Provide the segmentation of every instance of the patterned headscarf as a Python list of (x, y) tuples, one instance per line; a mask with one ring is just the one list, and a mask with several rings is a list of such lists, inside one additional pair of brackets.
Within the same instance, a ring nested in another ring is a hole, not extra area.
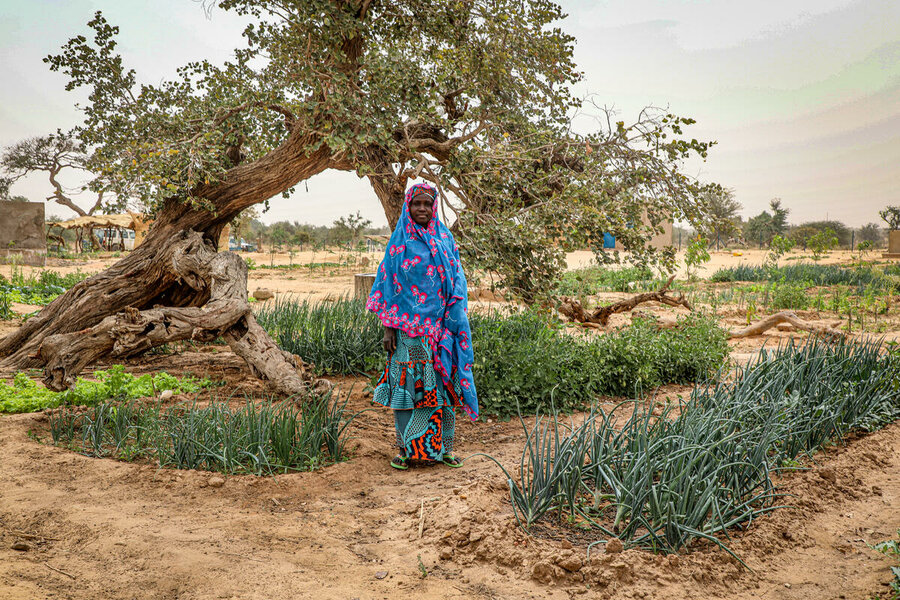
[(435, 370), (440, 373), (446, 389), (454, 401), (460, 401), (473, 421), (478, 415), (478, 399), (472, 374), (473, 352), (467, 310), (467, 282), (460, 263), (459, 251), (451, 232), (438, 218), (437, 202), (433, 202), (433, 215), (427, 227), (420, 226), (410, 216), (409, 203), (416, 194), (426, 193), (434, 200), (437, 192), (431, 185), (419, 183), (407, 189), (404, 205), (398, 223), (393, 232), (367, 302), (367, 309), (375, 312), (385, 326), (401, 330), (411, 337), (427, 336), (431, 342)]

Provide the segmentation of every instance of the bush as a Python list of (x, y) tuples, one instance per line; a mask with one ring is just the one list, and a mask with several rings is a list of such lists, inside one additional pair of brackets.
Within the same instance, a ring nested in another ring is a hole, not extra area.
[(788, 283), (773, 283), (771, 287), (772, 297), (772, 305), (777, 309), (805, 309), (809, 307), (811, 300), (807, 293), (807, 289), (811, 285)]
[(609, 269), (597, 266), (592, 266), (570, 271), (564, 273), (557, 287), (557, 293), (561, 295), (579, 296), (596, 294), (601, 291), (614, 291), (625, 292), (637, 289), (655, 289), (661, 286), (665, 281), (656, 278), (651, 270), (645, 267), (630, 267), (619, 269)]
[(712, 318), (692, 314), (680, 320), (677, 328), (659, 331), (651, 320), (638, 319), (630, 326), (594, 338), (579, 338), (565, 333), (546, 320), (531, 313), (522, 313), (508, 317), (473, 315), (472, 320), (476, 362), (474, 372), (482, 413), (508, 417), (517, 413), (517, 408), (524, 413), (534, 413), (555, 406), (558, 410), (569, 411), (589, 405), (598, 395), (628, 395), (668, 383), (688, 383), (703, 380), (720, 367), (728, 353), (725, 333)]

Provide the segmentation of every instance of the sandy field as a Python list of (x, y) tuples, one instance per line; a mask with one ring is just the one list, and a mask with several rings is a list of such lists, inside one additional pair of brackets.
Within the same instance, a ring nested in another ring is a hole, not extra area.
[[(351, 460), (311, 472), (267, 477), (233, 476), (155, 468), (152, 464), (90, 458), (47, 444), (47, 417), (44, 413), (0, 416), (0, 600), (141, 600), (286, 599), (383, 600), (405, 597), (425, 599), (554, 599), (588, 598), (821, 600), (838, 598), (866, 600), (886, 591), (890, 561), (867, 546), (896, 536), (900, 521), (900, 422), (819, 453), (808, 469), (779, 479), (787, 507), (761, 517), (745, 530), (734, 530), (730, 545), (750, 569), (708, 544), (698, 543), (678, 555), (663, 556), (637, 550), (586, 553), (587, 542), (573, 531), (543, 530), (530, 537), (516, 527), (502, 470), (477, 453), (489, 453), (511, 470), (517, 465), (525, 435), (519, 422), (457, 420), (457, 454), (468, 458), (462, 469), (417, 466), (404, 473), (390, 468), (394, 422), (388, 410), (363, 411), (351, 426)], [(291, 296), (318, 299), (350, 293), (353, 273), (374, 269), (381, 255), (355, 256), (320, 253), (274, 256), (275, 264), (348, 263), (341, 266), (250, 271), (249, 289), (268, 288), (279, 298)], [(148, 356), (127, 364), (128, 372), (191, 373), (227, 381), (226, 392), (263, 392), (263, 386), (225, 345), (208, 351)], [(732, 359), (743, 363), (763, 345), (806, 335), (772, 330), (765, 335), (730, 342)], [(335, 378), (340, 390), (353, 389), (350, 407), (354, 412), (372, 407), (363, 378)], [(743, 256), (715, 252), (704, 276), (723, 266), (761, 263), (765, 252), (745, 251)], [(76, 264), (48, 264), (53, 270), (97, 272), (115, 259), (104, 259)], [(724, 327), (739, 328), (744, 317), (738, 310), (719, 314)], [(587, 252), (568, 255), (570, 269), (590, 263)], [(689, 393), (689, 386), (667, 386), (657, 391), (659, 396)], [(641, 310), (671, 316), (683, 310), (648, 305)], [(269, 264), (269, 254), (249, 254), (257, 265)], [(0, 336), (18, 326), (16, 321), (0, 322)], [(626, 324), (631, 315), (614, 315), (611, 327)], [(839, 252), (822, 262), (849, 260)], [(603, 300), (615, 300), (628, 294), (601, 294)], [(22, 314), (39, 307), (16, 306)], [(812, 311), (800, 317), (817, 320)]]

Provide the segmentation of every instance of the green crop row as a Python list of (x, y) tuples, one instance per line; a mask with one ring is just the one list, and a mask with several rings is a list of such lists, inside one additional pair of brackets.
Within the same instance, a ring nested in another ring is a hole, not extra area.
[(627, 546), (674, 553), (699, 538), (727, 549), (728, 531), (778, 507), (782, 500), (772, 478), (778, 470), (793, 467), (829, 442), (839, 441), (852, 430), (874, 430), (900, 417), (900, 355), (886, 351), (878, 342), (829, 345), (816, 339), (799, 346), (790, 343), (772, 351), (763, 350), (752, 363), (695, 390), (683, 405), (670, 405), (656, 416), (644, 403), (634, 403), (623, 425), (619, 408), (607, 413), (596, 407), (581, 424), (563, 425), (553, 411), (529, 430), (517, 473), (507, 473), (513, 507), (519, 522), (526, 527), (550, 514), (598, 533), (601, 538), (619, 537)]
[(52, 413), (49, 420), (52, 442), (94, 457), (112, 457), (124, 460), (153, 460), (161, 467), (263, 475), (314, 469), (346, 458), (347, 427), (352, 418), (345, 415), (349, 395), (342, 401), (329, 395), (305, 398), (298, 410), (291, 401), (279, 402), (249, 400), (239, 408), (230, 408), (227, 402), (212, 402), (206, 406), (182, 405), (165, 408), (159, 403), (143, 404), (132, 402), (117, 404), (101, 403), (84, 413), (65, 408)]
[[(555, 397), (558, 407), (569, 410), (588, 405), (599, 395), (621, 395), (670, 383), (689, 383), (704, 379), (722, 365), (728, 350), (724, 331), (711, 319), (697, 315), (686, 317), (675, 329), (659, 330), (648, 320), (635, 320), (634, 324), (603, 336), (583, 337), (567, 334), (558, 323), (533, 312), (510, 314), (474, 312), (470, 316), (475, 357), (474, 374), (483, 413), (507, 417), (515, 414), (517, 404), (527, 413), (545, 409)], [(349, 374), (373, 373), (383, 368), (385, 356), (380, 344), (384, 330), (377, 319), (365, 310), (361, 300), (343, 300), (315, 304), (293, 301), (280, 301), (257, 311), (257, 318), (282, 348), (314, 363), (319, 372)]]
[(764, 281), (778, 281), (798, 283), (813, 286), (849, 285), (863, 288), (874, 285), (894, 289), (900, 289), (900, 285), (889, 277), (900, 275), (900, 265), (888, 265), (881, 268), (870, 266), (848, 267), (807, 263), (798, 263), (770, 269), (761, 265), (743, 265), (718, 269), (710, 278), (711, 282)]

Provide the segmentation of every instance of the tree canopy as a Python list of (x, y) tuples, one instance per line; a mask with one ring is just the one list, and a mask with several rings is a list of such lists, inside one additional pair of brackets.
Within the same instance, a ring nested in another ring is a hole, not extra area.
[[(69, 77), (68, 89), (87, 88), (85, 119), (72, 134), (88, 150), (84, 163), (97, 177), (93, 186), (121, 200), (132, 198), (156, 212), (179, 205), (227, 222), (247, 207), (289, 190), (300, 180), (325, 169), (344, 169), (368, 177), (392, 225), (397, 219), (407, 181), (421, 177), (437, 184), (444, 212), (456, 213), (458, 237), (468, 258), (498, 274), (502, 283), (530, 298), (560, 273), (563, 257), (559, 240), (600, 248), (603, 232), (613, 233), (641, 260), (662, 260), (671, 266), (673, 255), (655, 255), (645, 242), (669, 218), (698, 223), (705, 210), (704, 185), (681, 172), (682, 161), (693, 155), (705, 157), (711, 143), (685, 137), (684, 130), (693, 120), (650, 108), (628, 125), (612, 112), (575, 96), (570, 88), (581, 78), (573, 59), (574, 39), (558, 27), (564, 16), (560, 6), (545, 0), (475, 0), (467, 2), (340, 0), (221, 0), (216, 6), (248, 17), (243, 44), (232, 61), (217, 66), (204, 60), (184, 65), (170, 81), (144, 85), (117, 52), (118, 29), (98, 12), (89, 23), (93, 37), (76, 36), (46, 62)], [(257, 164), (287, 165), (282, 176), (275, 175), (238, 197), (227, 192)], [(598, 122), (593, 132), (577, 134), (570, 123), (575, 114), (593, 109)], [(287, 164), (294, 160), (317, 161), (302, 168)]]
[(727, 243), (732, 236), (740, 232), (741, 217), (739, 213), (742, 208), (741, 203), (735, 199), (733, 189), (718, 187), (712, 187), (704, 193), (707, 204), (708, 218), (703, 230), (705, 236), (718, 247), (720, 243)]
[(770, 212), (764, 210), (759, 215), (749, 218), (744, 227), (744, 237), (748, 243), (756, 243), (760, 245), (768, 245), (775, 236), (785, 234), (788, 228), (787, 217), (790, 211), (782, 206), (780, 199), (776, 198), (770, 201)]
[[(70, 209), (80, 216), (92, 215), (104, 204), (104, 192), (94, 179), (79, 190), (69, 191), (60, 180), (60, 174), (66, 171), (76, 171), (88, 175), (86, 147), (68, 134), (58, 133), (30, 138), (8, 146), (0, 156), (0, 198), (8, 195), (12, 185), (20, 179), (32, 173), (45, 173), (48, 178), (52, 192), (45, 198)], [(90, 190), (89, 188), (99, 189), (91, 200), (91, 206), (86, 210), (75, 202), (75, 195)]]

